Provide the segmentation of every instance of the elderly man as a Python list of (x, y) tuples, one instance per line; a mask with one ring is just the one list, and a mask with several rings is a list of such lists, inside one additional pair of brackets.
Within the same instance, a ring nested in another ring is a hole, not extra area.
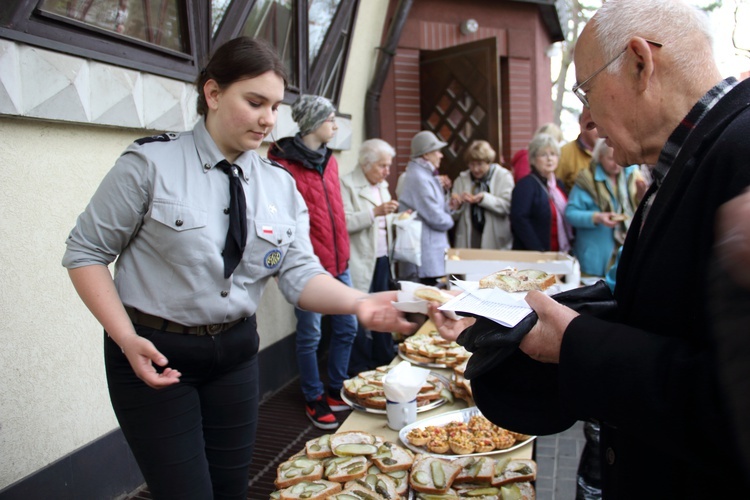
[(578, 118), (580, 130), (578, 137), (573, 141), (571, 141), (561, 147), (558, 168), (555, 173), (556, 177), (563, 182), (566, 192), (570, 192), (575, 183), (579, 172), (588, 168), (591, 162), (593, 150), (598, 137), (591, 118), (591, 114), (588, 108), (584, 107)]
[[(722, 80), (712, 55), (712, 42), (703, 14), (679, 0), (611, 0), (605, 3), (580, 34), (575, 54), (577, 84), (573, 89), (590, 112), (598, 133), (615, 149), (615, 160), (621, 164), (652, 164), (655, 180), (636, 213), (622, 251), (615, 290), (617, 305), (614, 322), (579, 314), (539, 292), (530, 292), (526, 300), (540, 318), (510, 359), (523, 368), (512, 371), (513, 383), (500, 385), (497, 381), (511, 378), (507, 360), (472, 379), (472, 386), (477, 405), (492, 421), (509, 426), (530, 420), (530, 426), (555, 432), (579, 420), (597, 419), (601, 424), (603, 498), (736, 498), (747, 495), (747, 476), (743, 475), (730, 424), (731, 420), (719, 381), (711, 334), (715, 319), (709, 307), (717, 208), (750, 186), (750, 81)], [(461, 327), (434, 313), (434, 319), (445, 336)], [(512, 385), (533, 379), (524, 397)], [(515, 390), (516, 402), (507, 404), (507, 392)], [(746, 292), (741, 298), (747, 310), (750, 302)]]

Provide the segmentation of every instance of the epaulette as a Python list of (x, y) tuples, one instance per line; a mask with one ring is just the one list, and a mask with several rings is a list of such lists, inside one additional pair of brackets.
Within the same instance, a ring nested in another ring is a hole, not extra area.
[(260, 157), (261, 160), (266, 163), (270, 165), (281, 169), (291, 176), (293, 175), (289, 172), (289, 170), (279, 163), (271, 159), (264, 157)]
[(164, 133), (162, 134), (143, 138), (133, 141), (139, 145), (142, 145), (154, 142), (168, 142), (177, 138), (179, 134), (175, 133)]

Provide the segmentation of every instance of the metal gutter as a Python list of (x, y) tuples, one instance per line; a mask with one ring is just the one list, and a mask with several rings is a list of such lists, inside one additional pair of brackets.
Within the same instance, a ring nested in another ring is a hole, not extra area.
[(379, 53), (373, 79), (366, 93), (365, 104), (365, 139), (381, 137), (379, 101), (381, 94), (392, 59), (395, 55), (402, 32), (414, 0), (400, 0), (396, 8), (393, 19), (386, 38), (384, 46), (378, 47)]

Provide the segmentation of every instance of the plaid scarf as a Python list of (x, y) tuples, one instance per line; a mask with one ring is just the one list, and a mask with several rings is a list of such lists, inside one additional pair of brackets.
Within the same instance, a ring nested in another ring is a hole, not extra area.
[[(490, 190), (489, 183), (495, 171), (495, 164), (491, 164), (487, 174), (479, 179), (472, 178), (472, 194), (476, 195), (481, 192), (488, 193)], [(485, 225), (485, 209), (478, 204), (480, 203), (471, 204), (471, 219), (473, 227), (480, 233), (482, 233)]]
[(657, 163), (652, 170), (653, 177), (656, 188), (644, 203), (643, 214), (641, 228), (642, 229), (658, 191), (669, 170), (693, 129), (697, 126), (700, 121), (719, 101), (723, 97), (737, 85), (738, 81), (732, 76), (719, 83), (706, 93), (694, 106), (669, 137), (661, 152)]

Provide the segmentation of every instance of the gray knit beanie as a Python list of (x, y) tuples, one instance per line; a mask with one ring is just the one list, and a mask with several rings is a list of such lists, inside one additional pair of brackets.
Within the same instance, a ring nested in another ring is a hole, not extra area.
[(301, 95), (292, 105), (292, 118), (297, 123), (300, 130), (300, 135), (304, 136), (312, 132), (324, 123), (331, 113), (335, 112), (335, 108), (329, 100), (322, 96), (308, 95)]

